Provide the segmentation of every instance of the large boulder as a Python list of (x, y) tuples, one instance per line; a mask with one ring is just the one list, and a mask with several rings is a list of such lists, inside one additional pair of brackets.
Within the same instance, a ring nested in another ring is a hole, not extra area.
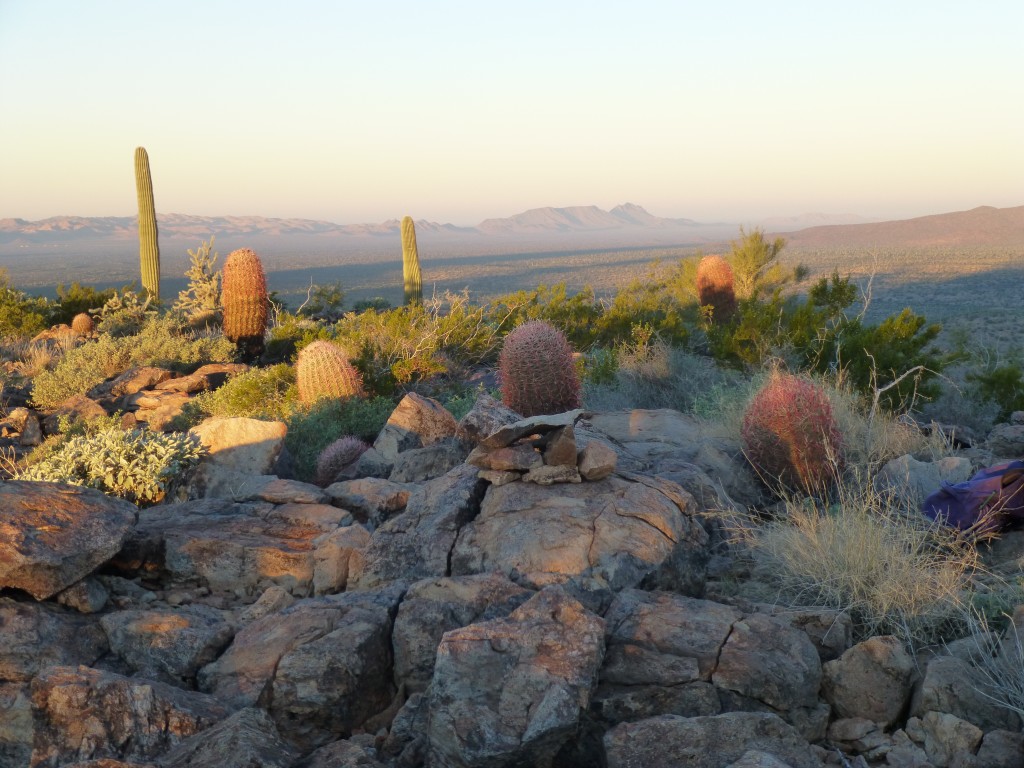
[[(251, 598), (271, 586), (280, 586), (299, 598), (312, 595), (320, 584), (325, 591), (334, 591), (346, 582), (352, 547), (338, 547), (336, 532), (351, 522), (351, 516), (344, 510), (324, 504), (240, 504), (218, 499), (205, 499), (143, 510), (137, 528), (112, 564), (129, 573), (163, 573), (173, 582), (195, 583), (215, 591)], [(359, 535), (351, 538), (352, 546), (359, 546)]]
[(299, 601), (282, 611), (264, 616), (240, 630), (223, 656), (199, 672), (199, 686), (233, 707), (258, 706), (268, 708), (283, 736), (304, 751), (348, 735), (368, 719), (387, 708), (396, 694), (391, 682), (390, 638), (397, 606), (406, 587), (398, 584), (377, 592), (353, 592)]
[(88, 575), (118, 552), (135, 525), (138, 508), (126, 501), (109, 497), (97, 490), (62, 484), (14, 480), (0, 483), (0, 587), (21, 589), (39, 600), (47, 599)]
[(704, 590), (708, 535), (695, 518), (692, 499), (676, 484), (646, 476), (629, 474), (589, 483), (545, 487), (521, 482), (488, 488), (478, 516), (461, 529), (451, 557), (452, 575), (499, 572), (535, 589), (551, 583), (575, 582), (614, 591), (629, 587), (665, 588), (697, 596)]
[(853, 646), (839, 658), (824, 665), (823, 694), (840, 718), (861, 718), (877, 723), (886, 728), (894, 724), (905, 711), (918, 675), (915, 661), (898, 638), (891, 636), (880, 636), (870, 638)]
[(389, 518), (398, 514), (406, 508), (411, 494), (416, 489), (415, 485), (393, 482), (386, 479), (369, 477), (336, 482), (324, 489), (333, 504), (351, 512), (355, 519), (373, 531)]
[(477, 514), (485, 483), (478, 478), (476, 468), (469, 465), (460, 465), (445, 475), (426, 483), (411, 495), (404, 512), (390, 519), (375, 530), (365, 551), (362, 571), (354, 575), (353, 584), (356, 588), (366, 589), (399, 579), (415, 580), (449, 575), (450, 554), (461, 527)]
[(968, 479), (972, 474), (972, 465), (969, 459), (962, 457), (945, 457), (938, 460), (926, 462), (918, 460), (908, 454), (891, 460), (885, 464), (873, 479), (873, 486), (879, 493), (890, 495), (915, 510), (926, 497), (946, 484), (954, 484)]
[(285, 422), (273, 422), (241, 417), (210, 417), (191, 429), (208, 451), (193, 480), (192, 496), (234, 499), (243, 492), (255, 477), (272, 474), (284, 444), (287, 428)]
[(298, 756), (296, 751), (282, 739), (272, 719), (264, 710), (253, 708), (244, 708), (210, 728), (185, 739), (160, 758), (160, 768), (229, 768), (233, 767), (290, 768)]
[(733, 712), (719, 715), (687, 718), (671, 714), (618, 725), (604, 736), (608, 768), (728, 768), (751, 750), (766, 753), (792, 768), (821, 768), (824, 764), (815, 751), (799, 733), (774, 713)]
[(109, 645), (103, 630), (95, 619), (65, 610), (48, 603), (33, 603), (17, 602), (9, 598), (0, 598), (0, 637), (4, 638), (0, 646), (0, 681), (27, 682), (47, 667), (59, 665), (64, 666), (91, 665), (108, 651)]
[(394, 652), (394, 673), (396, 685), (404, 685), (409, 694), (426, 690), (433, 675), (436, 652), (444, 633), (470, 624), (507, 616), (534, 593), (495, 573), (475, 576), (447, 577), (419, 581), (410, 587), (398, 610), (392, 641)]
[(454, 416), (437, 401), (414, 393), (409, 393), (403, 397), (374, 442), (373, 447), (386, 461), (394, 463), (401, 452), (426, 447), (445, 439), (455, 436), (458, 426)]
[(103, 616), (101, 623), (110, 641), (111, 649), (135, 671), (151, 677), (167, 677), (169, 682), (178, 684), (194, 677), (200, 668), (213, 661), (228, 644), (233, 636), (233, 629), (220, 611), (201, 605), (194, 605), (177, 609), (161, 608), (117, 611)]
[(76, 667), (52, 667), (38, 675), (32, 682), (32, 706), (35, 732), (31, 766), (42, 768), (57, 768), (75, 760), (105, 757), (131, 759), (158, 757), (189, 736), (213, 725), (230, 714), (226, 707), (209, 695), (183, 690), (163, 683), (131, 678), (80, 666)]
[(429, 749), (432, 765), (493, 767), (549, 764), (557, 752), (577, 733), (582, 712), (587, 710), (604, 649), (604, 622), (556, 586), (546, 588), (505, 618), (475, 624), (446, 633), (438, 649), (433, 680), (429, 692)]

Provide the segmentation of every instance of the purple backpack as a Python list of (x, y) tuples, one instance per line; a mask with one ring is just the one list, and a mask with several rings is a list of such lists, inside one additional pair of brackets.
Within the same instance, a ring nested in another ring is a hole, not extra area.
[(979, 532), (989, 532), (1003, 529), (1015, 520), (1024, 520), (1024, 461), (1016, 460), (982, 469), (968, 480), (954, 484), (945, 484), (938, 490), (927, 497), (922, 504), (922, 511), (926, 516), (962, 530), (970, 529), (984, 520)]

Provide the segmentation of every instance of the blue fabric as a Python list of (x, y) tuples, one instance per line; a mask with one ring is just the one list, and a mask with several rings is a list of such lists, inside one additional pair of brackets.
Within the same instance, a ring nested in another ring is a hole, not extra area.
[(1015, 520), (1024, 520), (1024, 461), (1015, 460), (983, 469), (966, 481), (954, 484), (946, 484), (926, 498), (922, 504), (922, 511), (926, 516), (962, 530), (973, 528), (990, 510), (994, 513), (992, 519), (984, 526), (985, 530), (1002, 529)]

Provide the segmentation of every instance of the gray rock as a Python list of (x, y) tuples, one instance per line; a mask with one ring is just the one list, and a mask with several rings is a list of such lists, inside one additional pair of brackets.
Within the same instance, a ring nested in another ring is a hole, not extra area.
[(502, 427), (515, 423), (521, 419), (521, 415), (510, 409), (497, 400), (486, 393), (481, 393), (472, 408), (458, 423), (457, 436), (465, 442), (476, 445)]
[(794, 768), (822, 768), (822, 762), (808, 743), (789, 725), (776, 715), (767, 713), (732, 712), (720, 715), (688, 718), (666, 715), (629, 723), (623, 723), (608, 731), (604, 738), (608, 768), (726, 768), (752, 750), (766, 753)]
[(1000, 730), (986, 732), (977, 753), (978, 763), (989, 768), (1018, 768), (1024, 764), (1024, 733)]
[(427, 688), (433, 675), (437, 648), (445, 632), (478, 622), (506, 616), (534, 594), (495, 573), (475, 576), (451, 577), (421, 580), (410, 587), (398, 610), (392, 641), (394, 653), (394, 678), (397, 686), (404, 686), (408, 693), (422, 692)]
[(101, 622), (110, 642), (111, 649), (135, 671), (168, 676), (173, 683), (193, 678), (201, 667), (213, 661), (228, 644), (234, 634), (231, 626), (219, 611), (199, 604), (178, 609), (129, 610), (110, 613), (102, 618)]
[(4, 640), (0, 647), (0, 681), (26, 682), (48, 667), (58, 665), (92, 664), (108, 651), (109, 646), (105, 634), (95, 619), (56, 608), (48, 604), (23, 603), (0, 597), (0, 632)]
[(873, 479), (873, 486), (877, 492), (890, 495), (912, 509), (918, 509), (922, 500), (945, 484), (952, 484), (968, 479), (972, 473), (971, 461), (963, 457), (945, 457), (935, 461), (925, 462), (917, 460), (908, 454), (888, 461)]
[(391, 481), (386, 479), (368, 477), (332, 483), (325, 490), (334, 505), (350, 511), (356, 519), (373, 530), (386, 520), (405, 509), (411, 492), (415, 490), (415, 486)]
[(135, 525), (138, 509), (129, 502), (107, 496), (97, 490), (62, 484), (12, 480), (0, 483), (0, 587), (22, 589), (40, 601), (49, 598), (87, 576), (117, 553)]
[(200, 466), (193, 481), (194, 491), (190, 494), (203, 497), (234, 498), (239, 491), (239, 485), (249, 477), (272, 474), (277, 459), (283, 447), (288, 427), (282, 422), (272, 422), (240, 417), (226, 418), (213, 416), (192, 428), (191, 432), (197, 435), (209, 453)]
[(29, 766), (32, 753), (34, 732), (32, 721), (31, 694), (30, 686), (26, 683), (0, 683), (0, 765), (9, 766)]
[(600, 482), (546, 487), (522, 483), (488, 487), (478, 516), (462, 528), (452, 553), (451, 566), (453, 576), (492, 571), (515, 577), (516, 581), (535, 588), (551, 583), (594, 581), (613, 592), (627, 587), (669, 588), (688, 594), (700, 594), (703, 589), (707, 536), (703, 528), (690, 516), (692, 500), (676, 485), (641, 476), (614, 476)]
[(525, 437), (536, 434), (543, 435), (560, 428), (573, 426), (583, 415), (585, 411), (577, 409), (560, 414), (538, 415), (521, 419), (511, 424), (504, 425), (480, 441), (480, 446), (485, 449), (490, 449), (506, 447)]
[(81, 613), (96, 613), (100, 611), (107, 605), (109, 598), (109, 593), (102, 583), (94, 577), (86, 577), (56, 595), (54, 599), (60, 604), (73, 609)]
[(482, 446), (475, 447), (466, 460), (468, 463), (486, 470), (499, 471), (515, 471), (520, 472), (543, 466), (543, 456), (531, 444), (527, 443), (513, 445), (494, 448), (486, 448)]
[(159, 759), (160, 768), (264, 768), (290, 768), (298, 756), (297, 752), (282, 739), (272, 719), (263, 709), (245, 708), (233, 714), (212, 727), (184, 740)]
[(384, 764), (378, 761), (362, 747), (350, 741), (340, 740), (327, 745), (318, 749), (295, 765), (294, 768), (385, 768)]
[(426, 447), (447, 438), (454, 437), (458, 426), (453, 416), (437, 401), (411, 392), (400, 401), (372, 446), (385, 461), (394, 463), (399, 454), (407, 450)]
[(226, 708), (213, 697), (152, 681), (126, 678), (116, 674), (80, 667), (52, 667), (39, 674), (31, 683), (33, 720), (35, 733), (31, 765), (41, 768), (56, 768), (74, 760), (105, 757), (125, 759), (152, 758), (163, 754), (186, 738), (217, 723), (228, 715)]
[(365, 589), (400, 579), (414, 580), (449, 575), (449, 555), (461, 527), (476, 515), (485, 484), (477, 476), (477, 468), (467, 465), (461, 465), (444, 476), (423, 485), (410, 498), (405, 512), (389, 520), (374, 531), (364, 555), (363, 571), (354, 578), (354, 588)]
[(589, 481), (598, 481), (610, 476), (615, 470), (617, 466), (617, 453), (606, 444), (596, 440), (590, 442), (579, 452), (578, 465), (579, 472), (583, 479)]
[(350, 574), (362, 570), (363, 554), (370, 541), (370, 533), (361, 525), (355, 524), (338, 528), (315, 539), (313, 582), (313, 592), (317, 595), (334, 594), (346, 590)]
[(547, 765), (578, 730), (582, 710), (589, 706), (590, 697), (604, 648), (604, 623), (557, 587), (547, 587), (505, 618), (475, 624), (446, 633), (438, 650), (433, 681), (430, 686), (428, 735), (431, 764), (449, 766), (494, 766)]
[(908, 704), (917, 675), (915, 662), (899, 639), (893, 636), (871, 637), (851, 648), (838, 659), (824, 664), (823, 694), (840, 717), (868, 719), (888, 727), (895, 723)]
[(910, 715), (923, 718), (928, 711), (938, 711), (954, 715), (987, 731), (995, 729), (1017, 730), (1021, 729), (1021, 720), (1018, 715), (984, 695), (985, 681), (982, 675), (966, 660), (953, 656), (940, 656), (928, 660), (923, 679), (915, 689), (910, 708)]
[(998, 424), (989, 433), (986, 443), (986, 448), (996, 457), (1014, 458), (1024, 454), (1024, 425), (1018, 424)]
[(533, 483), (546, 486), (569, 483), (571, 484), (583, 482), (576, 465), (544, 465), (530, 470), (522, 476), (522, 481), (526, 483)]
[(397, 455), (389, 479), (397, 483), (416, 483), (438, 478), (455, 468), (465, 460), (467, 453), (461, 443), (454, 439), (446, 439), (424, 447), (408, 450)]
[(974, 755), (982, 740), (983, 732), (975, 726), (950, 714), (931, 711), (925, 714), (922, 720), (922, 726), (925, 732), (925, 751), (929, 759), (939, 768), (946, 768), (955, 764), (958, 759)]

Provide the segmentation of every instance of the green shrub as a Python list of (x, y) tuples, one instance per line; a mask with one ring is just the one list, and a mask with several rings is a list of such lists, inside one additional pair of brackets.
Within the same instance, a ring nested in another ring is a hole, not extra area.
[(96, 318), (97, 330), (101, 333), (119, 337), (130, 336), (140, 333), (148, 321), (156, 317), (156, 310), (150, 308), (152, 299), (148, 295), (144, 300), (132, 288), (125, 288), (111, 296), (99, 309), (92, 312)]
[(211, 416), (256, 418), (270, 420), (285, 420), (297, 403), (294, 366), (282, 363), (266, 368), (253, 368), (232, 377), (217, 389), (200, 393), (187, 402), (181, 415), (172, 424), (172, 428), (184, 430)]
[(1024, 410), (1024, 371), (1015, 363), (1005, 363), (988, 369), (967, 373), (966, 378), (974, 387), (975, 398), (982, 401), (990, 401), (998, 405), (999, 409), (996, 419), (1004, 422), (1013, 411)]
[[(70, 287), (66, 287), (62, 284), (58, 284), (56, 288), (58, 297), (57, 302), (50, 306), (47, 320), (49, 325), (70, 324), (75, 316), (93, 310), (99, 310), (111, 299), (119, 293), (114, 288), (98, 291), (92, 287), (83, 286), (76, 281), (72, 283)], [(127, 291), (131, 287), (125, 286), (121, 291)]]
[(73, 437), (44, 459), (30, 466), (18, 475), (18, 479), (26, 480), (67, 483), (91, 487), (143, 506), (156, 505), (183, 483), (198, 463), (205, 450), (196, 436), (188, 434), (158, 433), (140, 429), (127, 431), (112, 426), (92, 434)]
[(218, 256), (217, 252), (212, 252), (214, 237), (208, 242), (204, 241), (195, 250), (189, 249), (190, 267), (184, 274), (189, 280), (188, 288), (180, 292), (172, 307), (172, 312), (183, 318), (186, 323), (193, 327), (209, 326), (220, 321), (222, 311), (221, 296), (221, 272), (214, 269)]
[(0, 269), (0, 337), (30, 338), (49, 327), (48, 319), (50, 312), (50, 305), (44, 297), (32, 297), (11, 287), (6, 269)]
[(134, 366), (156, 366), (187, 373), (208, 362), (229, 362), (233, 358), (234, 346), (221, 337), (199, 337), (183, 331), (175, 319), (165, 318), (150, 318), (138, 334), (124, 337), (102, 334), (96, 341), (84, 344), (68, 351), (53, 370), (40, 372), (34, 380), (32, 397), (36, 406), (45, 409), (53, 408), (71, 396), (84, 393), (97, 384)]
[(394, 409), (394, 404), (390, 399), (378, 397), (369, 399), (354, 398), (346, 400), (324, 399), (308, 407), (297, 408), (285, 419), (288, 426), (285, 445), (292, 460), (295, 474), (301, 480), (312, 481), (315, 475), (317, 458), (328, 445), (343, 436), (350, 435), (370, 443), (374, 441)]

